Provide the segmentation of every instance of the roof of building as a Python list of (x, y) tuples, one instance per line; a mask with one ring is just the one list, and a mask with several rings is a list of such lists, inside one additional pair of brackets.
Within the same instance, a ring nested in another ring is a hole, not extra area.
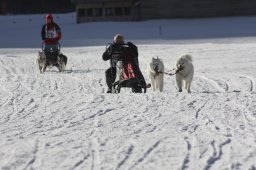
[(71, 0), (71, 2), (76, 3), (84, 3), (97, 2), (105, 2), (109, 1), (113, 2), (118, 1), (116, 2), (125, 1), (127, 0)]

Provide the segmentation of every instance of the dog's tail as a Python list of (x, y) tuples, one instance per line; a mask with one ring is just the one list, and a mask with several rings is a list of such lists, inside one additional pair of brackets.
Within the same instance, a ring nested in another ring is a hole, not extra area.
[(182, 58), (183, 58), (190, 62), (191, 64), (193, 61), (193, 59), (191, 55), (187, 54), (185, 55), (183, 55)]

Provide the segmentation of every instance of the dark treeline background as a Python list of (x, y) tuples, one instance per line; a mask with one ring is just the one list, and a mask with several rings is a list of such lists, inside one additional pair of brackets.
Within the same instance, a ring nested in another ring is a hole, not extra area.
[(70, 0), (0, 0), (0, 13), (1, 15), (6, 14), (29, 14), (48, 13), (64, 13), (68, 12), (75, 11), (75, 7), (74, 4), (71, 3)]

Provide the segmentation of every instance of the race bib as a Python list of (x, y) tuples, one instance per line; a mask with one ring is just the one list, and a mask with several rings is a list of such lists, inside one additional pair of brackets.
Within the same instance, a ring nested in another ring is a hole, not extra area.
[(57, 36), (56, 30), (55, 29), (53, 30), (46, 30), (46, 38), (56, 38)]

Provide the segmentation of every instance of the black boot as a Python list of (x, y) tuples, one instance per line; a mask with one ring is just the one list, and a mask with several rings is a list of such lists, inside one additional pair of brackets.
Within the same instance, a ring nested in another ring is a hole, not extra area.
[(112, 93), (112, 89), (108, 88), (107, 93)]

